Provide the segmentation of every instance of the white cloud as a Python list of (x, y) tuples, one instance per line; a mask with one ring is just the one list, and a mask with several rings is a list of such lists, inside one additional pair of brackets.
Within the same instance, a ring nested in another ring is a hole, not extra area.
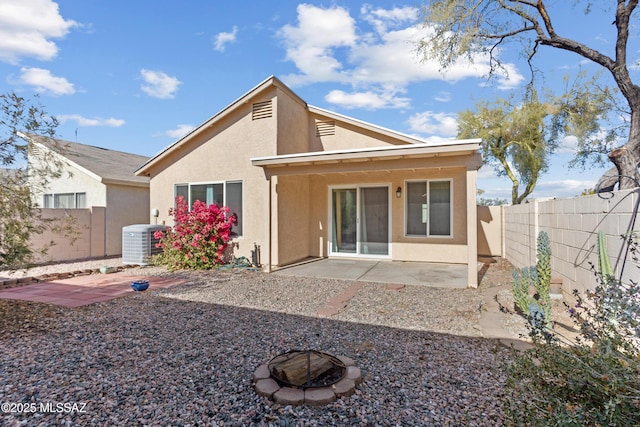
[(74, 114), (69, 115), (60, 115), (56, 117), (61, 123), (72, 122), (70, 121), (76, 122), (77, 125), (81, 127), (120, 127), (124, 125), (125, 121), (121, 119), (110, 118), (106, 119), (98, 117), (91, 118), (87, 118), (80, 115)]
[(406, 6), (402, 8), (384, 9), (380, 8), (372, 9), (371, 5), (365, 4), (360, 10), (365, 20), (371, 24), (375, 28), (378, 33), (386, 32), (388, 27), (398, 27), (406, 23), (411, 23), (416, 22), (419, 18), (418, 9)]
[(433, 97), (434, 100), (440, 102), (446, 103), (451, 101), (451, 92), (441, 91)]
[(179, 124), (176, 129), (168, 130), (164, 133), (168, 136), (176, 139), (181, 137), (185, 135), (191, 131), (196, 128), (192, 125), (186, 124)]
[(141, 69), (140, 72), (144, 83), (141, 87), (142, 91), (152, 97), (162, 99), (170, 99), (174, 98), (180, 84), (183, 84), (176, 77), (172, 77), (163, 72)]
[(59, 13), (58, 4), (50, 0), (0, 0), (0, 60), (13, 64), (18, 63), (21, 58), (30, 57), (42, 60), (51, 60), (58, 54), (58, 46), (50, 39), (60, 39), (67, 35), (71, 28), (78, 26), (74, 20), (65, 20)]
[(287, 51), (287, 59), (293, 61), (302, 74), (290, 76), (286, 79), (292, 84), (301, 84), (322, 81), (347, 81), (348, 76), (342, 73), (342, 64), (334, 56), (334, 48), (355, 46), (357, 38), (356, 34), (355, 21), (346, 9), (336, 6), (326, 9), (306, 4), (301, 4), (297, 7), (298, 21), (298, 26), (286, 25), (280, 29), (279, 34), (284, 40)]
[(458, 129), (457, 115), (453, 114), (439, 113), (435, 113), (430, 111), (426, 111), (411, 116), (408, 121), (411, 131), (429, 135), (437, 135), (441, 137), (456, 137)]
[(539, 180), (534, 191), (530, 197), (547, 197), (551, 196), (558, 197), (573, 197), (579, 195), (583, 190), (595, 187), (596, 181), (594, 180), (579, 180), (567, 179), (565, 180)]
[(214, 49), (218, 51), (223, 52), (227, 44), (230, 43), (235, 42), (237, 36), (238, 28), (237, 26), (233, 26), (232, 32), (222, 32), (216, 35), (214, 39)]
[[(346, 91), (335, 91), (327, 95), (327, 100), (344, 106), (349, 105), (353, 108), (360, 104), (361, 99), (383, 94), (406, 93), (409, 85), (413, 83), (435, 80), (451, 82), (469, 78), (482, 78), (488, 75), (490, 68), (488, 56), (475, 55), (473, 63), (461, 59), (442, 74), (439, 62), (433, 60), (421, 61), (416, 52), (417, 41), (431, 36), (433, 30), (420, 22), (418, 9), (410, 7), (383, 9), (365, 5), (360, 11), (364, 20), (359, 26), (346, 8), (340, 7), (323, 8), (302, 3), (298, 8), (298, 19), (295, 25), (285, 25), (278, 33), (286, 47), (286, 59), (292, 61), (298, 69), (298, 73), (283, 76), (283, 81), (292, 86), (321, 82), (343, 83), (352, 87), (354, 91), (348, 95)], [(498, 76), (499, 89), (510, 89), (524, 79), (513, 64), (505, 64), (506, 73)], [(411, 101), (407, 98), (399, 98), (397, 102), (362, 103), (372, 108), (405, 108)]]
[(53, 95), (70, 95), (76, 92), (74, 85), (62, 77), (58, 77), (51, 74), (49, 70), (38, 68), (27, 68), (23, 67), (21, 70), (20, 81), (25, 84), (33, 86), (35, 91), (42, 93), (49, 93)]
[(577, 152), (578, 142), (578, 138), (572, 135), (568, 135), (563, 138), (558, 145), (557, 154), (574, 154)]
[(376, 93), (371, 91), (347, 93), (340, 90), (333, 90), (326, 95), (325, 100), (330, 103), (350, 109), (355, 108), (372, 109), (370, 110), (385, 108), (407, 108), (410, 104), (410, 99), (405, 97), (398, 97), (393, 93)]

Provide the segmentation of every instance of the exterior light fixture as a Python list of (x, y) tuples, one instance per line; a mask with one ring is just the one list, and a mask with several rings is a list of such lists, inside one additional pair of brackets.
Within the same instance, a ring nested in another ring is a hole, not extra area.
[(396, 197), (399, 198), (401, 197), (402, 189), (401, 187), (397, 187), (396, 192)]

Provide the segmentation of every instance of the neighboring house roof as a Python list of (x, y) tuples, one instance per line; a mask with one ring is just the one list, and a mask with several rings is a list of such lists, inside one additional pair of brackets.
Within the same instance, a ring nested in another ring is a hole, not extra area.
[(427, 141), (423, 139), (398, 132), (353, 118), (320, 108), (309, 105), (296, 94), (275, 76), (270, 76), (253, 88), (190, 132), (157, 154), (135, 171), (136, 175), (142, 175), (147, 174), (152, 166), (173, 153), (189, 142), (193, 137), (211, 127), (226, 117), (237, 108), (247, 102), (261, 92), (271, 87), (276, 87), (281, 90), (285, 91), (291, 96), (298, 99), (303, 104), (304, 104), (309, 112), (330, 119), (342, 122), (383, 135), (391, 137), (406, 144), (404, 147), (415, 144), (419, 145), (442, 146), (441, 144), (432, 145)]
[(71, 164), (104, 184), (113, 184), (149, 187), (149, 178), (135, 175), (135, 170), (147, 161), (150, 157), (129, 153), (57, 139), (30, 134), (25, 136), (30, 139), (32, 143), (54, 151)]

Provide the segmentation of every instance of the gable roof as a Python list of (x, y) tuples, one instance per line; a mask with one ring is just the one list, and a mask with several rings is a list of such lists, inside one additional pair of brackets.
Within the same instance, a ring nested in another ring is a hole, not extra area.
[(135, 172), (138, 167), (149, 159), (149, 157), (130, 153), (56, 139), (39, 135), (29, 134), (25, 135), (32, 143), (55, 152), (69, 163), (93, 177), (98, 181), (104, 184), (116, 184), (149, 187), (149, 177), (136, 176)]
[(147, 172), (150, 167), (183, 146), (193, 137), (222, 120), (235, 110), (236, 108), (266, 89), (274, 87), (287, 91), (293, 97), (298, 99), (301, 103), (306, 104), (302, 99), (277, 78), (272, 75), (258, 84), (240, 97), (188, 133), (161, 151), (141, 166), (135, 171), (136, 175), (142, 175)]
[(150, 168), (188, 143), (190, 139), (208, 128), (213, 126), (232, 112), (266, 89), (271, 87), (275, 87), (286, 92), (305, 106), (308, 112), (333, 120), (349, 124), (356, 127), (370, 131), (396, 139), (407, 145), (412, 145), (416, 144), (422, 146), (426, 144), (431, 145), (427, 140), (395, 131), (350, 117), (317, 107), (308, 104), (280, 80), (276, 77), (272, 75), (263, 81), (200, 125), (164, 149), (138, 168), (135, 172), (136, 175), (143, 175), (148, 173)]

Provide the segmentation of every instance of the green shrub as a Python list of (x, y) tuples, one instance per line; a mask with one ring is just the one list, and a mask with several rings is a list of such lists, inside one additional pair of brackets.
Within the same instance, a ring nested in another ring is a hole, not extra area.
[(514, 357), (507, 370), (506, 394), (503, 405), (509, 425), (523, 426), (640, 426), (640, 287), (634, 282), (624, 284), (609, 275), (603, 282), (601, 273), (595, 273), (599, 281), (594, 291), (584, 297), (574, 290), (577, 303), (571, 308), (565, 303), (580, 333), (574, 341), (546, 328), (542, 330), (532, 329), (533, 349), (523, 352), (514, 352)]
[(529, 272), (529, 268), (525, 268), (513, 271), (512, 275), (513, 279), (513, 294), (516, 307), (520, 310), (521, 314), (525, 316), (529, 313), (529, 305), (531, 302), (531, 298), (529, 294), (529, 289), (531, 285), (531, 280)]
[[(536, 266), (521, 269), (513, 272), (513, 294), (515, 303), (521, 313), (529, 319), (531, 325), (537, 327), (544, 325), (544, 327), (550, 327), (551, 323), (551, 306), (550, 295), (551, 267), (550, 262), (551, 252), (549, 240), (547, 233), (543, 231), (538, 234), (537, 245), (537, 262)], [(529, 295), (529, 290), (532, 285), (536, 291), (534, 300)]]

